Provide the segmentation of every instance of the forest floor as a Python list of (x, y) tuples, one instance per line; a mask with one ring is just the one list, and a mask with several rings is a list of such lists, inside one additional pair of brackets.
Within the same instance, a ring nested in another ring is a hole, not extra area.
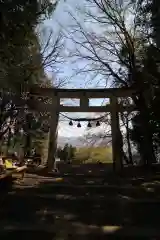
[(146, 176), (142, 176), (138, 178), (130, 177), (123, 178), (121, 177), (100, 177), (78, 175), (76, 176), (42, 176), (35, 174), (31, 174), (27, 173), (23, 181), (14, 183), (11, 190), (1, 195), (0, 200), (0, 238), (5, 240), (14, 239), (18, 240), (23, 238), (24, 240), (41, 239), (49, 240), (84, 239), (113, 239), (160, 239), (160, 174)]

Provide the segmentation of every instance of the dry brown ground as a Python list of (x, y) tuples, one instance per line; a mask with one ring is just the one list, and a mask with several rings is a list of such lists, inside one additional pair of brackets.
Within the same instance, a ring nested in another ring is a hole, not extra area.
[(125, 178), (121, 176), (117, 177), (111, 175), (106, 177), (102, 176), (95, 177), (91, 175), (86, 177), (82, 175), (57, 177), (44, 174), (27, 174), (23, 182), (14, 184), (13, 188), (6, 194), (1, 194), (0, 216), (0, 239), (10, 239), (14, 238), (18, 240), (22, 238), (27, 240), (38, 239), (44, 239), (48, 240), (55, 239), (94, 239), (121, 239), (160, 239), (160, 189), (159, 174), (142, 174), (137, 178), (125, 176)]

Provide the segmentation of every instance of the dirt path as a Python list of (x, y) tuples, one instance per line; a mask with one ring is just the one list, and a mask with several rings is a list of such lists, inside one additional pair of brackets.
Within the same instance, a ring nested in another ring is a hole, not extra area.
[(57, 240), (62, 239), (104, 239), (108, 238), (119, 239), (154, 239), (159, 239), (160, 235), (160, 201), (159, 184), (141, 186), (135, 186), (128, 184), (119, 186), (110, 184), (99, 178), (88, 179), (84, 184), (83, 176), (74, 179), (62, 178), (41, 177), (33, 174), (27, 174), (23, 183), (14, 185), (13, 190), (1, 199), (0, 217), (0, 239), (10, 239), (14, 237), (18, 240), (22, 238), (27, 240), (38, 239), (44, 239), (48, 240), (55, 239)]

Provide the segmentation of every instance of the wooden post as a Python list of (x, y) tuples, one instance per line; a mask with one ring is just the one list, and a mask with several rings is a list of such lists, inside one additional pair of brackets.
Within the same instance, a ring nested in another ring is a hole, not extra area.
[(111, 122), (112, 140), (112, 153), (113, 163), (113, 167), (115, 171), (120, 171), (122, 168), (122, 142), (120, 136), (119, 120), (118, 109), (118, 105), (117, 98), (116, 96), (112, 96), (110, 99), (111, 107)]
[(89, 100), (84, 93), (83, 95), (80, 99), (80, 107), (85, 109), (88, 108), (89, 104)]
[(57, 147), (57, 140), (58, 130), (59, 112), (59, 98), (55, 96), (54, 96), (52, 100), (53, 111), (52, 109), (51, 113), (51, 117), (50, 128), (49, 139), (48, 156), (47, 163), (47, 167), (49, 171), (53, 170), (55, 160), (55, 156)]

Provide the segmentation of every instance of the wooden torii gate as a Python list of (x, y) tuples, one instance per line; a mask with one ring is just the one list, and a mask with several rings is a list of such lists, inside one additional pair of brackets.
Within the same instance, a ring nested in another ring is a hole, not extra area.
[[(48, 161), (48, 168), (52, 170), (55, 159), (55, 155), (57, 146), (57, 130), (59, 118), (59, 113), (62, 112), (110, 112), (111, 116), (112, 145), (112, 149), (113, 161), (114, 167), (117, 171), (121, 169), (122, 165), (121, 166), (122, 160), (121, 151), (122, 149), (120, 137), (119, 116), (119, 112), (131, 112), (136, 110), (136, 106), (132, 104), (126, 106), (118, 103), (118, 98), (131, 97), (137, 93), (135, 89), (127, 88), (92, 89), (67, 89), (45, 88), (35, 87), (30, 90), (30, 95), (37, 98), (41, 96), (50, 98), (50, 103), (45, 103), (41, 101), (34, 100), (34, 104), (37, 110), (50, 112), (51, 117), (50, 122), (50, 134), (49, 138)], [(105, 106), (89, 106), (89, 98), (108, 98), (110, 103)], [(73, 99), (72, 98), (80, 100), (80, 106), (65, 106), (60, 104), (60, 99), (69, 99)]]

